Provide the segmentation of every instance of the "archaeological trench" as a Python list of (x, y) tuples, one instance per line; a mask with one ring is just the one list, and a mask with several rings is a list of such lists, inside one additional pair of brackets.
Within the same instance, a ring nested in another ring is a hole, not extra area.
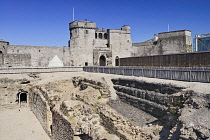
[[(42, 80), (38, 74), (28, 74), (29, 79), (14, 79), (4, 78), (0, 79), (1, 82), (0, 89), (1, 94), (0, 99), (1, 108), (23, 107), (28, 105), (46, 132), (52, 140), (71, 140), (75, 139), (90, 140), (156, 140), (160, 139), (165, 140), (169, 139), (194, 140), (199, 139), (210, 140), (210, 94), (204, 93), (198, 93), (191, 90), (185, 86), (178, 86), (168, 83), (158, 83), (145, 81), (140, 79), (128, 76), (111, 76), (111, 78), (104, 78), (103, 75), (98, 80), (89, 77), (77, 76), (45, 83), (35, 84)], [(116, 94), (116, 98), (112, 98), (112, 94)]]

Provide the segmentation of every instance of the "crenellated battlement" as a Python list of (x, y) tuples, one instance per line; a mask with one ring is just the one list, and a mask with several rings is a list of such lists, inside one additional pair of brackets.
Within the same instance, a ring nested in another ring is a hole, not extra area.
[(95, 29), (96, 27), (96, 23), (94, 22), (89, 21), (85, 20), (80, 20), (82, 21), (74, 21), (70, 23), (69, 24), (69, 29), (76, 28), (82, 28), (91, 29)]

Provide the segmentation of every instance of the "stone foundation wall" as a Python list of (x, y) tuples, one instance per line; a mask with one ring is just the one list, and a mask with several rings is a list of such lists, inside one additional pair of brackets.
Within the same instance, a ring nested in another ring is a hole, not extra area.
[(104, 98), (110, 97), (110, 92), (109, 87), (105, 84), (101, 82), (95, 81), (93, 80), (80, 77), (73, 77), (72, 81), (74, 85), (74, 87), (80, 87), (80, 90), (84, 90), (85, 89), (89, 86), (99, 90), (99, 91)]
[(72, 127), (71, 129), (71, 124), (64, 116), (61, 112), (57, 112), (54, 108), (55, 106), (51, 101), (48, 95), (47, 90), (42, 87), (36, 86), (30, 88), (29, 97), (29, 101), (30, 107), (32, 111), (39, 121), (46, 133), (50, 136), (52, 140), (72, 140), (73, 138), (74, 133)]
[(109, 133), (117, 135), (120, 139), (125, 140), (127, 140), (126, 136), (119, 132), (115, 125), (114, 126), (114, 122), (111, 117), (108, 116), (102, 112), (99, 113), (99, 114), (102, 121), (101, 122), (101, 123), (106, 129)]
[(172, 107), (181, 105), (181, 103), (184, 99), (184, 97), (179, 95), (175, 95), (175, 93), (180, 92), (182, 88), (173, 86), (171, 85), (157, 84), (151, 83), (147, 83), (143, 81), (139, 81), (131, 79), (112, 79), (112, 81), (114, 85), (114, 89), (115, 89), (118, 96), (122, 101), (127, 103), (148, 113), (158, 118), (163, 118), (161, 117), (167, 116), (168, 112), (176, 113), (176, 110), (172, 111)]
[(65, 117), (56, 111), (54, 110), (52, 110), (52, 140), (73, 140), (74, 133), (70, 123), (66, 118), (65, 120)]
[(39, 94), (32, 90), (30, 90), (29, 95), (29, 104), (32, 111), (40, 123), (47, 134), (49, 135), (51, 133), (48, 131), (47, 124), (47, 104), (43, 96)]

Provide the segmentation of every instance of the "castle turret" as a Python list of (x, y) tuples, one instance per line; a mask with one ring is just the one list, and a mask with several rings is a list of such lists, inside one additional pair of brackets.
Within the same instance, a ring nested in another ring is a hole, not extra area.
[(122, 30), (127, 32), (130, 33), (130, 26), (126, 25), (124, 25), (123, 27), (122, 25)]
[(86, 21), (74, 21), (69, 24), (70, 34), (70, 38), (69, 45), (71, 52), (72, 65), (77, 66), (92, 65), (93, 63), (93, 41), (95, 38), (96, 23), (88, 21), (84, 20)]

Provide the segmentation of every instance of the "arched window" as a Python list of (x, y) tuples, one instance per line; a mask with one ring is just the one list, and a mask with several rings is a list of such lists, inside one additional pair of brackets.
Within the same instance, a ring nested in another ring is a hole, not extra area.
[(106, 39), (108, 39), (108, 34), (106, 32), (104, 35), (105, 40)]
[(101, 55), (103, 56), (101, 56), (99, 62), (100, 60), (100, 66), (106, 66), (106, 60), (105, 56)]
[(98, 35), (99, 34), (95, 33), (95, 39), (97, 39)]
[(99, 33), (99, 38), (102, 39), (102, 33)]

